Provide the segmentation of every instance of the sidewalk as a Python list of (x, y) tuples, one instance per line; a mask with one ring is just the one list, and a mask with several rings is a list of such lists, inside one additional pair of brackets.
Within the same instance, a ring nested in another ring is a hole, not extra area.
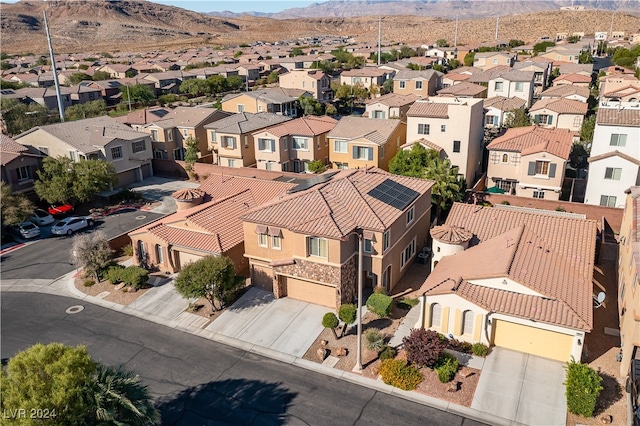
[[(523, 426), (521, 423), (498, 417), (473, 409), (414, 392), (406, 391), (384, 384), (381, 380), (368, 379), (351, 372), (347, 372), (304, 359), (300, 356), (282, 352), (250, 342), (226, 336), (209, 328), (210, 320), (199, 315), (185, 312), (188, 302), (178, 294), (170, 282), (152, 288), (128, 306), (124, 306), (82, 293), (74, 284), (75, 270), (55, 280), (0, 280), (0, 291), (33, 292), (44, 293), (69, 297), (117, 311), (192, 334), (220, 343), (319, 373), (360, 385), (387, 394), (393, 395), (447, 412), (492, 425), (507, 426)], [(163, 304), (160, 309), (158, 303)]]

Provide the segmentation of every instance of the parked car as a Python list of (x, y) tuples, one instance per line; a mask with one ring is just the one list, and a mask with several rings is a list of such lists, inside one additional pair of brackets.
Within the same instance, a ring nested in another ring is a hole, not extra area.
[(40, 226), (44, 226), (52, 224), (55, 220), (52, 215), (41, 209), (36, 209), (32, 216), (29, 220), (34, 223)]
[(74, 211), (74, 206), (68, 203), (64, 203), (66, 204), (58, 205), (53, 205), (48, 208), (48, 213), (53, 216), (62, 216), (70, 213)]
[(54, 225), (51, 229), (52, 233), (56, 235), (72, 235), (74, 232), (93, 226), (94, 222), (92, 218), (88, 217), (78, 217), (72, 216), (61, 220)]
[(9, 228), (14, 235), (21, 237), (26, 239), (35, 238), (39, 236), (41, 232), (38, 226), (31, 222), (24, 222), (20, 224)]

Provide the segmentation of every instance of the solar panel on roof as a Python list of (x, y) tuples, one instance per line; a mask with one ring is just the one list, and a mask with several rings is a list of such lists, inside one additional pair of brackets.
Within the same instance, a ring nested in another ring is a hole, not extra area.
[(326, 172), (322, 174), (302, 182), (293, 188), (288, 191), (288, 193), (293, 193), (301, 191), (306, 190), (316, 185), (329, 181), (335, 174), (339, 173), (339, 171), (333, 171), (331, 172)]
[(379, 200), (380, 201), (402, 211), (414, 201), (420, 194), (416, 191), (390, 179), (386, 179), (368, 192), (368, 195)]

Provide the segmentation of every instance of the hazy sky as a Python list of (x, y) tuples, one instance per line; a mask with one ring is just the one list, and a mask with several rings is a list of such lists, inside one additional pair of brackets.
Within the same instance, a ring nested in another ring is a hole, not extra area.
[(297, 7), (304, 7), (314, 3), (320, 3), (325, 0), (309, 1), (305, 0), (229, 0), (225, 1), (217, 0), (156, 0), (153, 2), (162, 4), (171, 5), (198, 12), (212, 12), (216, 11), (247, 12), (252, 11), (268, 13), (279, 12), (285, 9)]

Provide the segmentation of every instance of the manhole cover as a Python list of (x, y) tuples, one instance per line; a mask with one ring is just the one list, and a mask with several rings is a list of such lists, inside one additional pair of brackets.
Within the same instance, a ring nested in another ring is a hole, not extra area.
[(81, 305), (75, 305), (70, 307), (64, 311), (68, 314), (75, 314), (80, 312), (85, 308)]
[(136, 216), (135, 219), (137, 220), (141, 220), (146, 219), (146, 216), (144, 215), (138, 215), (140, 216)]

